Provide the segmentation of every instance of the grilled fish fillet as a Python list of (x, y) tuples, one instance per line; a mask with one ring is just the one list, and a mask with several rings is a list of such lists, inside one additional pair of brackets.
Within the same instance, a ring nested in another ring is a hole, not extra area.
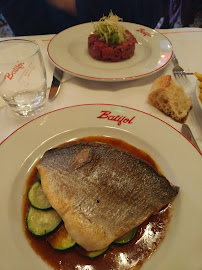
[(99, 250), (105, 248), (117, 238), (123, 235), (146, 220), (152, 214), (157, 212), (164, 206), (174, 199), (178, 192), (179, 188), (170, 184), (168, 180), (162, 175), (161, 175), (148, 164), (142, 160), (121, 149), (111, 146), (107, 144), (87, 142), (72, 142), (62, 146), (49, 150), (44, 155), (37, 166), (41, 177), (42, 188), (50, 203), (63, 219), (66, 228), (71, 237), (81, 246), (88, 251)]

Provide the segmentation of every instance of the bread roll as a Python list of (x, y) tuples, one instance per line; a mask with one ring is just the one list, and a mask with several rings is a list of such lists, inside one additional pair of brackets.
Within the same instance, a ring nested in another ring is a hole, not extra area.
[(149, 102), (154, 106), (163, 112), (167, 115), (171, 116), (173, 119), (177, 121), (182, 122), (183, 120), (187, 115), (192, 105), (192, 99), (186, 95), (183, 88), (174, 81), (170, 75), (163, 75), (165, 76), (161, 76), (155, 80), (150, 91), (148, 98)]

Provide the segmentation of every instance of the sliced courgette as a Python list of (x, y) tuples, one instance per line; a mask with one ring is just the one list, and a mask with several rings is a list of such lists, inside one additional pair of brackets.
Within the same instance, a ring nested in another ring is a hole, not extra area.
[(108, 247), (101, 250), (91, 251), (86, 251), (85, 255), (91, 258), (93, 258), (97, 257), (101, 255), (105, 252), (107, 251)]
[(37, 177), (38, 181), (42, 182), (41, 181), (41, 178), (39, 172), (37, 170)]
[(31, 186), (28, 192), (28, 199), (31, 205), (36, 208), (42, 210), (46, 210), (51, 208), (51, 206), (49, 202), (42, 189), (41, 185), (42, 184), (38, 181)]
[(132, 240), (136, 234), (138, 230), (138, 227), (136, 227), (130, 231), (122, 236), (118, 238), (114, 241), (114, 243), (121, 244), (125, 244)]
[(31, 206), (30, 207), (27, 216), (27, 226), (30, 232), (31, 232), (35, 235), (39, 236), (43, 236), (51, 232), (56, 229), (61, 222), (62, 220), (61, 218), (55, 210), (53, 209), (45, 211), (39, 210)]
[(51, 246), (55, 249), (60, 250), (64, 250), (70, 248), (76, 244), (76, 243), (69, 235), (63, 223), (55, 232), (47, 236), (47, 239)]

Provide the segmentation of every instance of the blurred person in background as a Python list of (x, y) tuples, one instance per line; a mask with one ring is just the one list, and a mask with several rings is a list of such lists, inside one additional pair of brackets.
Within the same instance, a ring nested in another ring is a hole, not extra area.
[(0, 11), (3, 15), (13, 32), (15, 36), (37, 35), (44, 34), (54, 34), (74, 25), (77, 25), (79, 22), (76, 17), (69, 14), (66, 11), (60, 10), (51, 5), (44, 0), (0, 0)]
[(0, 10), (6, 19), (12, 30), (16, 36), (22, 35), (58, 34), (57, 33), (69, 27), (82, 23), (99, 20), (104, 15), (108, 15), (110, 11), (122, 18), (125, 21), (139, 24), (153, 28), (164, 28), (183, 27), (188, 25), (193, 22), (195, 14), (202, 1), (200, 0), (118, 0), (19, 0), (1, 0), (0, 5)]
[(10, 26), (15, 36), (50, 34), (55, 34), (69, 27), (82, 23), (99, 20), (104, 15), (108, 15), (111, 10), (125, 21), (131, 22), (147, 26), (153, 28), (156, 26), (159, 20), (163, 15), (167, 1), (169, 0), (92, 0), (19, 0), (0, 0), (0, 10)]
[(188, 27), (193, 23), (196, 16), (201, 10), (202, 12), (202, 0), (170, 0), (169, 3), (169, 8), (162, 21), (162, 24), (159, 24), (159, 28), (173, 28), (184, 27)]
[(194, 22), (194, 19), (197, 13), (202, 10), (202, 0), (163, 0), (145, 1), (141, 0), (137, 1), (123, 0), (125, 1), (117, 0), (59, 0), (46, 0), (51, 4), (60, 9), (70, 12), (73, 10), (74, 15), (76, 15), (82, 22), (86, 22), (90, 19), (96, 21), (105, 14), (106, 16), (109, 12), (111, 10), (125, 21), (141, 24), (153, 28), (166, 28), (187, 27)]

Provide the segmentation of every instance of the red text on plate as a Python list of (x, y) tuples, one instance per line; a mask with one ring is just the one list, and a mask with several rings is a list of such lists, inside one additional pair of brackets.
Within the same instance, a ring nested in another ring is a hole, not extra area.
[(24, 62), (22, 63), (18, 63), (20, 64), (15, 65), (11, 73), (6, 73), (5, 75), (5, 79), (6, 77), (11, 80), (12, 80), (14, 75), (21, 69), (24, 69)]
[(145, 31), (145, 29), (141, 28), (137, 30), (135, 30), (141, 33), (145, 36), (151, 37), (151, 34)]
[(111, 115), (111, 111), (101, 111), (101, 115), (96, 118), (102, 119), (106, 119), (112, 121), (116, 121), (119, 126), (123, 123), (133, 124), (132, 123), (132, 122), (135, 117), (135, 116), (130, 119), (125, 116), (117, 115)]

